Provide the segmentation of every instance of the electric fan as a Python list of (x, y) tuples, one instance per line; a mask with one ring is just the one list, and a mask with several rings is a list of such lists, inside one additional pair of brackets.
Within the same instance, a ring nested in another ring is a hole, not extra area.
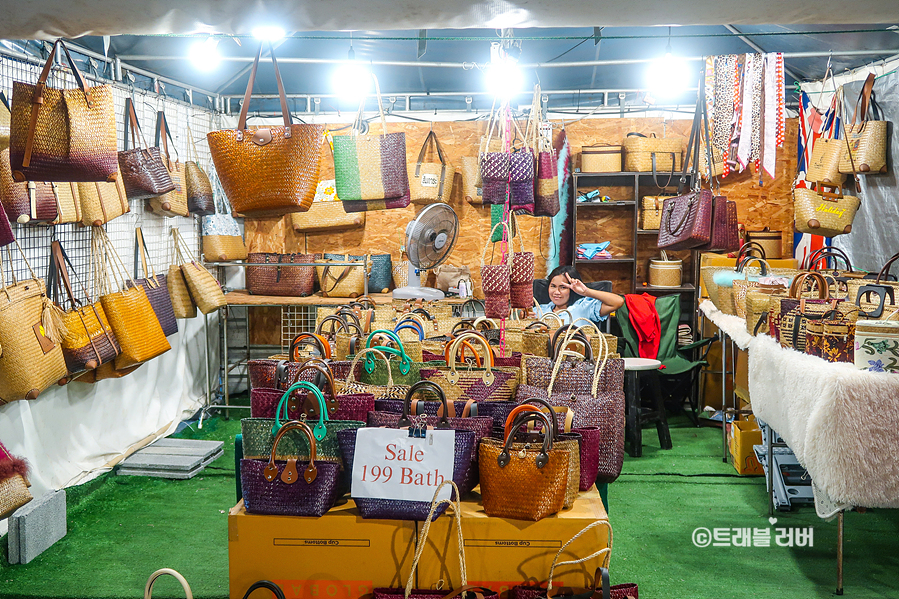
[(457, 237), (459, 226), (459, 220), (453, 209), (445, 203), (435, 203), (428, 206), (413, 220), (406, 226), (405, 249), (409, 259), (408, 286), (395, 289), (392, 297), (396, 299), (408, 299), (439, 300), (444, 299), (444, 293), (437, 289), (421, 286), (421, 271), (432, 269), (444, 262), (450, 254)]

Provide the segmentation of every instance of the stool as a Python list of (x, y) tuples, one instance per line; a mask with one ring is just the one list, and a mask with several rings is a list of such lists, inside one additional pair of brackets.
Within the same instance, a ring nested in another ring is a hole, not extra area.
[[(625, 366), (626, 429), (626, 439), (631, 443), (628, 452), (631, 457), (642, 457), (642, 428), (645, 423), (656, 422), (661, 449), (671, 449), (672, 445), (660, 385), (658, 368), (662, 365), (658, 360), (639, 358), (624, 358)], [(655, 408), (644, 410), (641, 404), (641, 384), (643, 377), (647, 377)]]

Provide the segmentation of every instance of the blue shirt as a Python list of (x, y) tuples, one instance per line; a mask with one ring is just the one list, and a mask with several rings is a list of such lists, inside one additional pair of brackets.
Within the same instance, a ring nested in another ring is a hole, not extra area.
[[(606, 320), (607, 316), (600, 313), (603, 306), (602, 302), (596, 298), (583, 297), (567, 308), (574, 320), (581, 318), (587, 319), (593, 322), (601, 322)], [(552, 311), (555, 306), (552, 302), (540, 306), (542, 315)], [(555, 312), (562, 319), (564, 324), (571, 324), (566, 313), (562, 312)]]

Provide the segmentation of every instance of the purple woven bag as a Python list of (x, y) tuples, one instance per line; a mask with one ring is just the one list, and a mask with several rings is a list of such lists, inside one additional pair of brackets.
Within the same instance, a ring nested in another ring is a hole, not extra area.
[(11, 228), (10, 223), (4, 210), (0, 210), (0, 247), (3, 247), (12, 243), (16, 240)]
[[(253, 514), (303, 516), (323, 516), (337, 501), (340, 476), (340, 463), (317, 461), (315, 439), (310, 428), (303, 422), (291, 421), (281, 427), (275, 439), (269, 460), (241, 459), (240, 470), (242, 490), (246, 512)], [(311, 449), (309, 462), (303, 464), (294, 459), (279, 462), (274, 459), (279, 441), (288, 430), (301, 429), (305, 434)]]

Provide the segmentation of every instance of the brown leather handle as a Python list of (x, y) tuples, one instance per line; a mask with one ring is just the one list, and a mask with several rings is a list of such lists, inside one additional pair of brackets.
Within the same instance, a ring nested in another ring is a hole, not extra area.
[(892, 256), (886, 263), (883, 267), (878, 274), (875, 284), (879, 284), (881, 280), (884, 276), (888, 275), (892, 264), (899, 258), (899, 253)]
[(790, 298), (799, 298), (806, 280), (813, 280), (817, 285), (818, 299), (829, 299), (829, 287), (825, 278), (820, 274), (816, 272), (804, 273), (794, 278), (789, 291)]
[(766, 259), (766, 255), (764, 247), (757, 242), (753, 241), (747, 241), (741, 246), (737, 256), (737, 262), (741, 262), (741, 259), (748, 256), (748, 252), (752, 250), (756, 250), (760, 255), (761, 259)]
[(858, 97), (850, 126), (854, 126), (856, 124), (859, 113), (859, 103), (861, 106), (861, 121), (869, 120), (867, 118), (873, 87), (876, 77), (875, 73), (869, 73), (861, 90)]
[[(247, 121), (249, 104), (256, 75), (263, 48), (265, 42), (261, 42), (252, 67), (241, 109), (237, 129), (241, 131), (245, 130)], [(291, 124), (291, 116), (288, 107), (285, 91), (280, 73), (274, 53), (273, 45), (269, 43), (270, 47), (270, 55), (274, 66), (274, 70), (278, 88), (284, 126), (287, 130), (284, 135), (289, 137), (289, 128)]]
[(292, 341), (290, 347), (288, 356), (291, 361), (299, 361), (298, 359), (294, 359), (300, 345), (308, 345), (302, 341), (306, 339), (311, 339), (311, 344), (316, 346), (322, 356), (326, 356), (327, 354), (321, 339), (312, 333), (306, 332), (300, 332)]
[[(278, 444), (286, 432), (297, 429), (302, 430), (308, 440), (310, 451), (309, 463), (304, 473), (304, 479), (309, 485), (317, 478), (317, 469), (314, 463), (317, 457), (316, 441), (312, 431), (306, 423), (298, 421), (287, 421), (278, 431), (273, 443), (268, 464), (264, 470), (263, 475), (267, 481), (272, 482), (278, 477), (278, 469), (275, 463), (275, 458)], [(280, 479), (286, 484), (292, 484), (299, 479), (296, 467), (296, 459), (289, 459)]]
[(336, 325), (332, 324), (330, 334), (334, 335), (338, 332), (345, 331), (350, 324), (359, 328), (355, 323), (350, 323), (336, 315), (329, 315), (320, 322), (315, 332), (320, 335), (325, 335), (324, 326), (326, 322), (337, 323)]

